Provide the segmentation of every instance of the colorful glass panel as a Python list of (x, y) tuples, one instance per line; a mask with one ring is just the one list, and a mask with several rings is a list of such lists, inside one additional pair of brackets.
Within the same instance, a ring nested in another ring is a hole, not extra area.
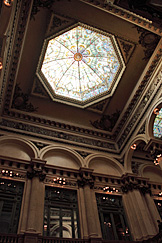
[(158, 115), (157, 114), (154, 122), (153, 130), (153, 133), (155, 137), (162, 138), (162, 108), (161, 108)]
[(110, 37), (99, 33), (90, 29), (78, 25), (78, 26), (66, 32), (61, 35), (49, 40), (47, 48), (43, 62), (41, 70), (47, 80), (51, 86), (56, 95), (62, 96), (82, 102), (92, 98), (110, 90), (113, 81), (115, 76), (119, 69), (120, 64), (114, 48)]

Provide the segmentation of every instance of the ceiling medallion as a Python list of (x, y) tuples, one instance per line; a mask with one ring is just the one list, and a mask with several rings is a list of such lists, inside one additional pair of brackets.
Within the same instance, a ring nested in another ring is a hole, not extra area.
[(125, 68), (124, 62), (120, 53), (115, 39), (113, 35), (104, 32), (81, 23), (79, 23), (66, 30), (45, 40), (44, 46), (37, 70), (37, 75), (51, 96), (53, 100), (59, 101), (68, 104), (78, 106), (83, 108), (113, 95), (113, 93), (118, 83)]

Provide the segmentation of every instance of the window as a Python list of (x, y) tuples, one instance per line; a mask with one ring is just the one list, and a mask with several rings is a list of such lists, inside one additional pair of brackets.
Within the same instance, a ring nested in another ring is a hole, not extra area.
[(162, 136), (162, 108), (161, 108), (158, 115), (156, 115), (156, 116), (153, 127), (153, 133), (155, 137), (161, 138)]
[(46, 187), (45, 203), (44, 216), (44, 235), (47, 236), (59, 237), (68, 238), (78, 238), (80, 237), (79, 232), (78, 211), (77, 202), (77, 192), (75, 191), (57, 188), (50, 187)]
[(0, 233), (17, 233), (17, 231), (19, 219), (20, 212), (22, 199), (23, 193), (23, 183), (9, 180), (4, 180), (0, 179)]
[(124, 211), (122, 203), (122, 198), (118, 196), (113, 196), (102, 194), (96, 194), (97, 203), (98, 207), (99, 214), (101, 226), (103, 238), (105, 240), (123, 240), (127, 241), (131, 240), (131, 239), (128, 227), (124, 213)]

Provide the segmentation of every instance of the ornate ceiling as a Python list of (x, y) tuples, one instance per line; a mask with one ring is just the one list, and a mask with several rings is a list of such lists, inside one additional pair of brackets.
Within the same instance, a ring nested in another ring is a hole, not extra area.
[[(108, 152), (120, 155), (125, 148), (128, 142), (134, 135), (146, 133), (145, 124), (153, 106), (160, 99), (161, 95), (162, 76), (161, 69), (162, 44), (161, 39), (162, 31), (149, 20), (122, 8), (117, 5), (105, 3), (105, 1), (72, 0), (52, 1), (43, 1), (15, 0), (12, 7), (12, 13), (10, 16), (10, 23), (6, 31), (8, 37), (3, 41), (1, 51), (1, 56), (3, 56), (3, 68), (1, 72), (1, 115), (0, 126), (2, 134), (10, 132), (20, 134), (23, 136), (29, 136), (32, 141), (39, 141), (41, 138), (44, 143), (53, 142), (58, 142), (66, 144), (70, 146), (78, 147), (88, 151), (92, 150), (97, 151)], [(124, 63), (125, 69), (119, 81), (112, 94), (90, 104), (86, 107), (82, 108), (74, 106), (61, 102), (53, 96), (38, 74), (37, 69), (42, 52), (45, 52), (45, 41), (57, 36), (65, 30), (79, 22), (83, 23), (96, 29), (103, 33), (109, 33), (114, 39)]]

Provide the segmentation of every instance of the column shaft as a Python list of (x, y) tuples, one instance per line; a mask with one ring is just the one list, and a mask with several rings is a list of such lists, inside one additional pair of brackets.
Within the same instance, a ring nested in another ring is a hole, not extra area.
[(32, 182), (30, 196), (30, 200), (28, 213), (27, 230), (29, 232), (43, 233), (42, 232), (43, 226), (43, 222), (44, 204), (44, 198), (45, 188), (43, 183), (39, 181), (39, 177), (33, 177)]
[(152, 221), (154, 224), (156, 231), (157, 234), (159, 232), (158, 223), (157, 225), (157, 220), (158, 220), (162, 221), (161, 220), (159, 213), (155, 204), (152, 197), (151, 197), (149, 193), (146, 193), (145, 196), (146, 203), (148, 207), (149, 211), (151, 215)]
[(94, 236), (98, 236), (97, 234), (97, 230), (96, 225), (94, 213), (93, 204), (91, 195), (91, 191), (90, 186), (86, 184), (84, 187), (84, 192), (85, 204), (87, 219), (88, 227), (89, 237)]

